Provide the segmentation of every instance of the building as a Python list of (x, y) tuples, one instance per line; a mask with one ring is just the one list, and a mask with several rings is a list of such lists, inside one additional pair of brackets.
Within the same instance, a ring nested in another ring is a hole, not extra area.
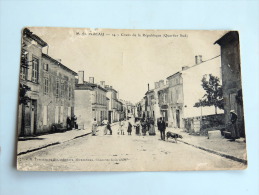
[[(189, 66), (182, 67), (182, 70), (168, 77), (167, 78), (169, 85), (169, 95), (168, 99), (169, 107), (169, 126), (176, 128), (185, 128), (185, 124), (187, 119), (194, 119), (199, 123), (196, 129), (200, 129), (200, 121), (202, 116), (213, 115), (215, 114), (215, 109), (213, 106), (207, 107), (199, 107), (201, 108), (194, 107), (194, 104), (198, 102), (204, 95), (206, 93), (201, 85), (203, 76), (211, 74), (218, 77), (221, 81), (221, 64), (219, 56), (208, 60), (203, 61), (201, 55), (195, 57), (195, 65), (188, 67)], [(223, 110), (218, 110), (219, 115), (223, 113)]]
[(116, 122), (119, 121), (120, 115), (120, 113), (118, 111), (119, 104), (118, 99), (118, 93), (115, 89), (114, 90), (112, 86), (106, 85), (105, 84), (105, 88), (107, 92), (106, 95), (107, 98), (109, 98), (109, 106), (107, 110), (108, 110), (108, 119), (110, 123)]
[(40, 98), (40, 102), (39, 107), (42, 111), (42, 115), (37, 119), (42, 125), (42, 129), (45, 131), (49, 130), (53, 124), (60, 124), (64, 128), (67, 126), (66, 121), (67, 117), (70, 117), (74, 115), (74, 102), (75, 104), (74, 96), (75, 80), (75, 76), (77, 76), (77, 73), (68, 68), (59, 61), (54, 59), (46, 54), (42, 54), (43, 71), (41, 72), (42, 82), (40, 93), (41, 97)]
[(170, 127), (179, 128), (183, 128), (183, 120), (182, 120), (184, 117), (184, 106), (183, 87), (183, 80), (181, 71), (176, 73), (168, 77), (167, 78), (169, 87), (168, 88), (168, 99), (169, 115), (168, 124)]
[(75, 114), (77, 117), (77, 122), (79, 126), (80, 127), (84, 129), (89, 128), (91, 127), (92, 121), (93, 121), (95, 117), (97, 122), (100, 125), (103, 120), (107, 120), (108, 116), (107, 115), (107, 100), (108, 100), (106, 96), (107, 90), (105, 89), (100, 85), (94, 83), (94, 78), (92, 77), (89, 78), (89, 82), (84, 81), (84, 72), (80, 71), (78, 75), (79, 75), (77, 84), (75, 86)]
[(221, 49), (221, 54), (222, 76), (222, 82), (224, 102), (225, 120), (226, 125), (230, 121), (229, 114), (230, 110), (234, 110), (237, 114), (238, 118), (237, 122), (241, 136), (245, 136), (244, 123), (243, 101), (242, 94), (241, 72), (240, 59), (239, 35), (237, 31), (230, 31), (220, 38), (214, 43), (220, 45)]
[(155, 118), (154, 104), (155, 102), (154, 103), (155, 96), (153, 88), (151, 91), (148, 86), (148, 90), (145, 94), (146, 98), (146, 107), (147, 117), (154, 118)]
[(167, 82), (165, 85), (164, 80), (161, 80), (160, 79), (158, 88), (156, 89), (157, 93), (157, 98), (159, 109), (157, 116), (157, 120), (159, 117), (163, 117), (163, 118), (167, 125), (168, 123), (168, 95), (169, 87)]
[[(52, 124), (59, 123), (62, 127), (66, 127), (66, 117), (73, 115), (74, 99), (74, 89), (76, 73), (68, 68), (60, 62), (47, 55), (42, 53), (42, 48), (49, 45), (36, 35), (32, 33), (29, 29), (25, 28), (23, 32), (21, 58), (20, 81), (20, 99), (27, 99), (19, 104), (18, 115), (18, 134), (21, 136), (34, 135), (49, 132), (52, 128)], [(21, 97), (23, 88), (29, 90), (25, 93), (25, 97)]]

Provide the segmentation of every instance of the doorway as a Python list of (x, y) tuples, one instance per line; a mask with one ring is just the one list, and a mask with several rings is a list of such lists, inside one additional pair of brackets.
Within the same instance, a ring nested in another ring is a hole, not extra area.
[(180, 128), (180, 111), (178, 110), (176, 110), (176, 120), (177, 128)]

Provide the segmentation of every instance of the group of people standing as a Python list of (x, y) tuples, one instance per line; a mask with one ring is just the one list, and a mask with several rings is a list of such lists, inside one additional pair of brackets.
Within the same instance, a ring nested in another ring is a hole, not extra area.
[(74, 114), (72, 117), (69, 117), (68, 115), (66, 122), (67, 127), (66, 125), (67, 129), (67, 130), (78, 129), (77, 118)]
[[(148, 135), (152, 136), (156, 135), (155, 128), (155, 123), (154, 119), (150, 118), (145, 118), (143, 119), (137, 118), (136, 117), (134, 121), (126, 120), (126, 119), (119, 121), (119, 125), (117, 133), (119, 135), (125, 135), (126, 130), (128, 134), (128, 135), (132, 135), (132, 130), (134, 126), (135, 129), (135, 134), (141, 136), (146, 136), (148, 132)], [(165, 140), (165, 133), (166, 125), (162, 117), (161, 117), (157, 123), (158, 130), (160, 131), (161, 135), (161, 140)], [(112, 130), (109, 121), (108, 121), (104, 123), (105, 127), (104, 128), (104, 135), (107, 135), (107, 131), (109, 131), (110, 135), (112, 135)], [(98, 124), (96, 120), (96, 118), (95, 117), (92, 123), (92, 134), (93, 136), (96, 135)]]
[(155, 124), (153, 119), (151, 118), (147, 118), (141, 119), (137, 118), (135, 119), (135, 123), (134, 127), (136, 128), (136, 135), (141, 135), (146, 136), (148, 132), (149, 135), (156, 135), (155, 130), (154, 124)]
[[(112, 131), (111, 126), (109, 122), (110, 121), (103, 121), (102, 124), (105, 125), (104, 128), (104, 135), (108, 135), (107, 134), (108, 129), (111, 136), (112, 135)], [(97, 131), (98, 124), (97, 122), (95, 117), (92, 123), (92, 135), (95, 136)]]

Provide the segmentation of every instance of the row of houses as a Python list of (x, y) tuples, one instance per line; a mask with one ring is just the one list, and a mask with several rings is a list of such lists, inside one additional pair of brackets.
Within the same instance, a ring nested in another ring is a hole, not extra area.
[[(238, 126), (240, 127), (240, 131), (244, 136), (244, 119), (242, 97), (241, 75), (240, 68), (239, 39), (237, 31), (230, 31), (214, 43), (220, 45), (221, 49), (221, 55), (215, 57), (207, 60), (203, 60), (201, 55), (195, 56), (195, 63), (190, 66), (183, 66), (181, 70), (167, 77), (166, 82), (162, 80), (154, 83), (154, 88), (151, 90), (148, 83), (148, 89), (141, 101), (136, 104), (137, 112), (138, 116), (143, 118), (148, 117), (156, 119), (163, 117), (169, 127), (188, 129), (188, 121), (192, 120), (191, 131), (200, 131), (201, 127), (201, 121), (207, 116), (211, 116), (216, 115), (217, 119), (219, 114), (226, 125), (229, 121), (229, 111), (234, 109), (238, 116)], [(204, 75), (210, 75), (208, 74), (218, 77), (222, 85), (224, 104), (224, 110), (219, 109), (215, 114), (215, 108), (211, 106), (197, 108), (193, 106), (204, 96), (205, 92), (201, 85), (201, 81)]]
[(98, 84), (94, 82), (94, 78), (90, 77), (88, 82), (84, 81), (84, 72), (80, 71), (77, 73), (66, 66), (59, 60), (55, 59), (43, 52), (43, 48), (48, 48), (49, 46), (46, 42), (28, 29), (26, 27), (23, 31), (21, 57), (20, 80), (20, 95), (18, 113), (18, 133), (20, 136), (33, 135), (47, 133), (53, 130), (53, 125), (57, 125), (61, 128), (66, 128), (68, 118), (77, 117), (77, 123), (80, 128), (89, 128), (94, 117), (99, 124), (104, 120), (108, 120), (112, 123), (124, 119), (132, 110), (128, 111), (128, 102), (122, 101), (118, 99), (118, 92), (103, 81)]

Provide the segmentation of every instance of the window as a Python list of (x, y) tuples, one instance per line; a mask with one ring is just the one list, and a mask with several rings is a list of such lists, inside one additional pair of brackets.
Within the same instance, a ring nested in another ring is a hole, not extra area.
[(63, 117), (64, 111), (64, 107), (62, 105), (60, 108), (60, 113), (59, 118), (60, 116), (59, 121), (61, 123), (63, 123), (64, 115)]
[(56, 98), (59, 98), (59, 89), (60, 91), (59, 87), (60, 89), (60, 84), (58, 78), (56, 81)]
[(48, 70), (49, 65), (45, 63), (43, 64), (43, 68), (45, 71), (49, 71)]
[(32, 82), (38, 83), (39, 69), (39, 60), (38, 59), (33, 57), (32, 64)]
[(45, 77), (44, 80), (44, 95), (48, 95), (49, 91), (49, 81), (47, 77)]
[(28, 52), (24, 50), (22, 50), (21, 59), (21, 64), (20, 75), (21, 79), (26, 80), (27, 78), (28, 61)]
[(62, 99), (64, 96), (64, 83), (61, 82), (60, 89), (61, 87), (60, 96)]
[(70, 85), (68, 87), (68, 97), (70, 101), (72, 98), (72, 89)]

